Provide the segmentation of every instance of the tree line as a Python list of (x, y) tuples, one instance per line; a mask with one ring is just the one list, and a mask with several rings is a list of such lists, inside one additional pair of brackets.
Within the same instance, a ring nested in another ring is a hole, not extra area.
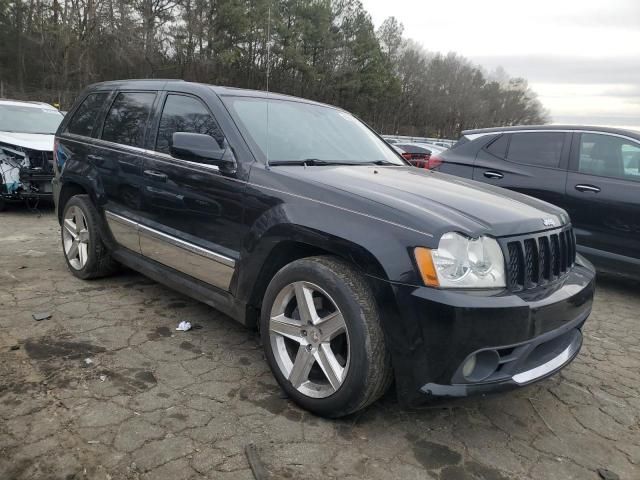
[(488, 73), (465, 58), (455, 54), (430, 53), (403, 35), (403, 27), (394, 17), (389, 18), (376, 30), (371, 18), (359, 0), (0, 0), (0, 92), (3, 96), (60, 103), (61, 109), (68, 108), (77, 94), (88, 84), (104, 80), (141, 77), (172, 78), (248, 88), (263, 89), (300, 96), (340, 106), (356, 114), (382, 133), (447, 137), (456, 137), (462, 129), (491, 126), (542, 123), (548, 120), (548, 115), (524, 78), (510, 78), (502, 71)]

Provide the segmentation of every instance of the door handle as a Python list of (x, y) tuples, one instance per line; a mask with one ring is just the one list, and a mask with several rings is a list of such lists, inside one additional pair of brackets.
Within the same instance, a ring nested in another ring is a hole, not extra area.
[(575, 185), (575, 189), (581, 192), (589, 192), (598, 193), (602, 190), (599, 187), (591, 185), (581, 184)]
[(145, 176), (152, 179), (156, 181), (165, 182), (167, 181), (168, 177), (166, 174), (159, 172), (151, 170), (146, 170), (143, 172)]
[(503, 174), (495, 171), (486, 171), (485, 170), (484, 175), (486, 178), (497, 179), (501, 179), (505, 176)]
[(87, 159), (92, 161), (95, 163), (100, 165), (101, 164), (104, 162), (104, 158), (100, 156), (91, 154), (89, 154), (88, 156), (87, 154)]

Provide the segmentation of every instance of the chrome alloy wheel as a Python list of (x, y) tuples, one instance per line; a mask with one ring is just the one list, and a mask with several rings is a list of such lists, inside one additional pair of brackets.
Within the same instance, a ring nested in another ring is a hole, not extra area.
[(88, 251), (90, 238), (86, 219), (80, 208), (72, 206), (66, 212), (63, 224), (63, 245), (65, 254), (71, 266), (76, 270), (81, 270), (86, 264), (88, 260)]
[(348, 371), (350, 351), (348, 331), (342, 314), (331, 297), (317, 285), (300, 281), (285, 286), (276, 297), (271, 310), (269, 324), (269, 334), (273, 355), (282, 373), (300, 393), (313, 398), (325, 398), (336, 392), (343, 383)]

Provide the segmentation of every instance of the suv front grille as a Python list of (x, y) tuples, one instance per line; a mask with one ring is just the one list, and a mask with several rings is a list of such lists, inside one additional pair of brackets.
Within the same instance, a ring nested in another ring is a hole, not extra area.
[(547, 232), (539, 234), (506, 239), (502, 242), (506, 259), (508, 286), (510, 290), (515, 291), (527, 290), (556, 280), (564, 276), (575, 263), (576, 253), (576, 247), (574, 233), (570, 226), (559, 231)]

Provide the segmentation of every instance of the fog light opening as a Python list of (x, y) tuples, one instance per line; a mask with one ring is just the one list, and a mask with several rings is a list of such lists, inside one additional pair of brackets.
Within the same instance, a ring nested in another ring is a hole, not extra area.
[(484, 350), (467, 358), (462, 367), (462, 374), (465, 379), (470, 382), (479, 382), (484, 380), (491, 376), (495, 372), (499, 365), (499, 354), (494, 350)]
[(476, 365), (476, 356), (475, 354), (471, 356), (465, 361), (465, 362), (463, 366), (462, 373), (466, 380), (467, 379), (468, 379), (475, 369)]

